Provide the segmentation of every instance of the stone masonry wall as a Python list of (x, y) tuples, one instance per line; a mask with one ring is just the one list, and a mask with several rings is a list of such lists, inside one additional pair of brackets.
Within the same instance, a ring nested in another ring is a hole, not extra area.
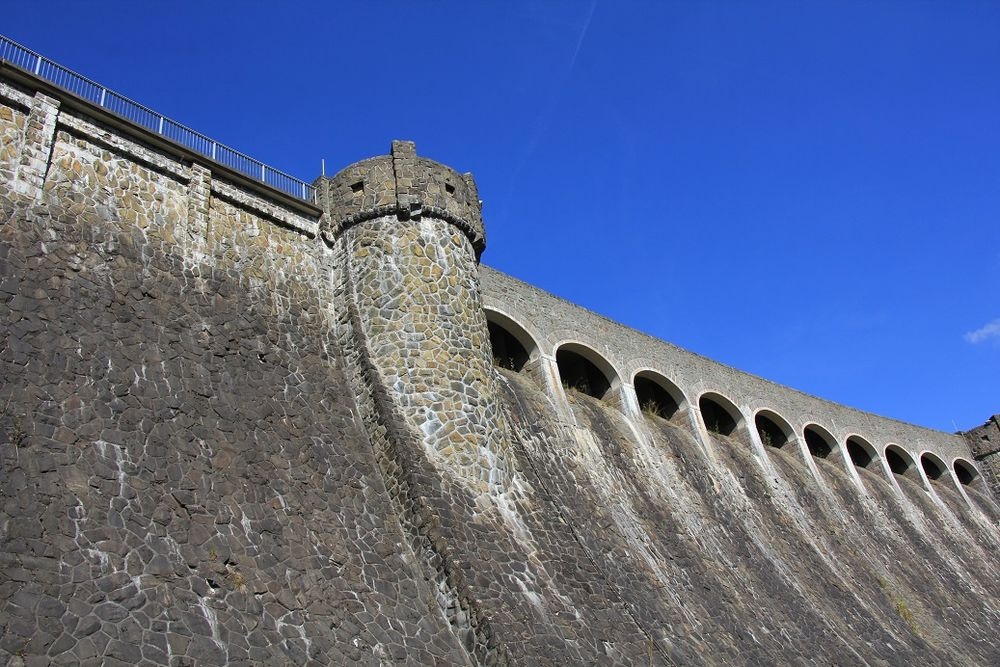
[[(565, 342), (574, 342), (592, 350), (595, 356), (608, 365), (615, 378), (616, 399), (625, 414), (635, 418), (639, 412), (632, 379), (638, 371), (651, 370), (677, 390), (683, 408), (696, 415), (699, 397), (708, 391), (720, 394), (734, 403), (739, 410), (745, 437), (761, 447), (752, 419), (759, 410), (771, 410), (789, 423), (797, 437), (796, 445), (803, 446), (803, 428), (810, 424), (818, 425), (830, 433), (839, 445), (834, 457), (847, 468), (853, 468), (843, 444), (849, 436), (859, 436), (872, 445), (879, 454), (890, 444), (901, 446), (916, 463), (923, 452), (931, 452), (951, 465), (956, 458), (972, 464), (973, 457), (963, 436), (915, 426), (827, 401), (734, 369), (619, 324), (485, 266), (480, 271), (486, 307), (509, 318), (525, 331), (535, 349), (533, 361), (541, 378), (548, 378), (548, 389), (556, 398), (562, 395), (555, 363), (555, 350)], [(696, 429), (700, 422), (696, 418), (692, 424)]]
[(329, 316), (330, 294), (324, 289), (328, 251), (314, 236), (317, 223), (236, 184), (212, 179), (200, 165), (186, 164), (112, 131), (92, 118), (59, 110), (43, 171), (32, 174), (43, 187), (37, 197), (5, 181), (0, 200), (0, 378), (0, 544), (0, 656), (12, 664), (376, 664), (394, 662), (464, 664), (464, 651), (441, 613), (420, 560), (409, 551), (342, 373)]
[[(634, 647), (622, 653), (623, 664), (634, 664), (637, 655), (646, 658), (642, 631), (631, 622), (619, 623), (612, 629), (602, 615), (615, 598), (568, 529), (556, 521), (531, 481), (513, 470), (514, 452), (508, 414), (490, 355), (476, 269), (478, 210), (461, 222), (444, 206), (412, 205), (433, 199), (446, 167), (411, 158), (401, 185), (398, 154), (412, 155), (412, 146), (395, 142), (392, 156), (367, 160), (334, 177), (327, 192), (350, 199), (347, 205), (328, 202), (330, 215), (324, 235), (333, 244), (341, 345), (347, 354), (355, 389), (389, 487), (411, 531), (411, 542), (438, 570), (442, 609), (465, 640), (472, 660), (486, 664), (590, 664), (607, 655), (598, 638), (609, 632)], [(372, 186), (343, 188), (363, 174), (381, 175), (383, 196), (367, 203), (394, 214), (371, 218), (364, 204), (350, 210)], [(497, 586), (497, 574), (517, 584)], [(586, 591), (577, 575), (588, 571)], [(347, 223), (334, 218), (337, 214), (353, 216)], [(575, 610), (572, 616), (557, 616), (568, 608)], [(601, 590), (597, 604), (589, 596)], [(419, 166), (427, 166), (426, 179)]]
[(497, 411), (498, 393), (495, 387), (473, 251), (466, 237), (449, 223), (428, 216), (405, 225), (394, 216), (377, 218), (351, 227), (335, 250), (342, 256), (345, 297), (351, 300), (362, 330), (354, 332), (371, 351), (379, 382), (392, 389), (399, 413), (423, 441), (429, 462), (442, 474), (452, 474), (467, 482), (475, 493), (489, 493), (493, 487), (501, 492), (507, 483), (504, 417)]
[(994, 495), (1000, 496), (1000, 415), (994, 415), (983, 425), (964, 433), (969, 445), (971, 452)]
[(0, 106), (0, 176), (5, 184), (13, 182), (21, 153), (21, 147), (27, 122), (32, 97), (8, 84), (0, 82), (0, 94), (3, 98), (5, 103)]
[[(674, 348), (477, 265), (486, 244), (475, 181), (394, 141), (391, 155), (363, 161), (317, 183), (321, 207), (296, 202), (180, 149), (160, 143), (50, 89), (34, 92), (23, 77), (0, 91), (0, 419), (0, 657), (13, 665), (418, 664), (422, 665), (911, 664), (998, 664), (1000, 508), (981, 487), (848, 465), (842, 444), (849, 435), (954, 459), (983, 460), (984, 442), (922, 429), (816, 399)], [(600, 400), (561, 387), (554, 350), (568, 340), (613, 374), (613, 395)], [(639, 411), (631, 377), (648, 368), (672, 381), (685, 409), (671, 422)], [(493, 367), (486, 323), (496, 313), (535, 349), (523, 374)], [(733, 438), (708, 432), (695, 406), (706, 390), (732, 399), (743, 423)], [(750, 423), (761, 408), (774, 409), (794, 426), (796, 447), (765, 448)], [(801, 430), (811, 422), (827, 428), (838, 443), (836, 456), (820, 460), (804, 453)]]

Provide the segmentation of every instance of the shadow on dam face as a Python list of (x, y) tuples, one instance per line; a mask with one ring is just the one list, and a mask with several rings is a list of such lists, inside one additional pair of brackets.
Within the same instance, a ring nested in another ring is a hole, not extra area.
[(491, 346), (493, 353), (493, 361), (496, 366), (517, 372), (521, 372), (529, 361), (530, 353), (522, 343), (509, 331), (498, 323), (491, 321), (487, 321)]
[(856, 436), (852, 436), (847, 439), (846, 445), (848, 453), (853, 464), (858, 468), (865, 469), (869, 469), (873, 462), (877, 460), (878, 456), (874, 447), (866, 441)]
[(809, 425), (804, 430), (805, 441), (810, 455), (816, 458), (826, 459), (836, 448), (836, 442), (831, 435), (815, 425)]
[(768, 411), (759, 411), (754, 419), (756, 428), (761, 441), (764, 446), (780, 449), (791, 441), (792, 430), (789, 424), (775, 413)]
[(642, 371), (635, 375), (633, 383), (639, 407), (644, 414), (661, 418), (669, 421), (680, 415), (683, 396), (677, 388), (665, 378), (650, 371)]
[(737, 418), (731, 413), (735, 408), (725, 408), (720, 399), (704, 395), (699, 399), (699, 407), (705, 427), (711, 432), (720, 435), (731, 437), (736, 433), (738, 424)]
[(586, 352), (582, 349), (567, 349), (566, 345), (557, 350), (556, 359), (561, 381), (565, 387), (599, 399), (606, 399), (611, 392), (612, 384), (612, 378), (600, 369), (596, 362), (584, 356)]

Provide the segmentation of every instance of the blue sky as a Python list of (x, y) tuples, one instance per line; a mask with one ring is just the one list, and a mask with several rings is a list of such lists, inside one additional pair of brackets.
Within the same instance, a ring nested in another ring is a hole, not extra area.
[(415, 139), (419, 153), (477, 175), (489, 236), (484, 262), (602, 314), (706, 356), (819, 396), (902, 420), (949, 431), (973, 427), (1000, 410), (1000, 5), (992, 2), (479, 2), (256, 3), (246, 2), (7, 3), (0, 32), (195, 129), (307, 180), (315, 177), (324, 158), (328, 171), (388, 149), (391, 138)]

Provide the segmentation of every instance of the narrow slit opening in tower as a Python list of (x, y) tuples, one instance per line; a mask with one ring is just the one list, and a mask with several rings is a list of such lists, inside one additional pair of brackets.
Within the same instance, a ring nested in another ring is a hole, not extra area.
[(867, 469), (874, 460), (875, 455), (862, 444), (853, 438), (847, 439), (847, 450), (853, 464), (857, 467)]
[(699, 408), (706, 428), (711, 432), (726, 436), (732, 436), (735, 432), (737, 427), (737, 423), (730, 413), (721, 405), (712, 399), (703, 396), (699, 402)]
[(493, 356), (493, 363), (498, 367), (518, 372), (524, 369), (530, 357), (529, 353), (516, 337), (501, 326), (488, 320), (488, 329)]
[(892, 449), (886, 449), (886, 461), (888, 464), (890, 469), (895, 475), (906, 476), (910, 468), (910, 464), (906, 457)]
[(773, 420), (762, 414), (758, 414), (755, 418), (755, 425), (762, 443), (766, 447), (781, 448), (788, 443), (789, 439), (785, 431)]
[(570, 350), (561, 349), (557, 351), (556, 359), (560, 377), (564, 387), (601, 399), (605, 398), (612, 386), (608, 379), (595, 364), (579, 354)]
[(921, 467), (929, 480), (933, 482), (939, 481), (945, 472), (945, 468), (929, 456), (925, 454), (920, 457)]
[(680, 407), (676, 399), (658, 383), (650, 378), (638, 376), (634, 381), (634, 386), (639, 405), (644, 414), (659, 417), (666, 420), (672, 419), (679, 411)]
[(805, 439), (808, 450), (813, 457), (826, 459), (834, 449), (832, 447), (822, 435), (812, 428), (805, 428)]

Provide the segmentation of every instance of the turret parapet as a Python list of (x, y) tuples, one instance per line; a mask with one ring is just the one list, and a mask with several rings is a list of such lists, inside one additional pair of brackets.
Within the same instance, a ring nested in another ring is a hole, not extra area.
[(347, 228), (360, 222), (382, 216), (395, 214), (402, 220), (430, 216), (442, 219), (458, 227), (470, 241), (475, 251), (477, 260), (485, 248), (485, 234), (476, 184), (471, 173), (462, 174), (441, 163), (417, 156), (413, 141), (392, 141), (391, 155), (373, 157), (350, 165), (330, 178), (320, 178), (317, 190), (327, 219), (322, 232), (329, 241)]

